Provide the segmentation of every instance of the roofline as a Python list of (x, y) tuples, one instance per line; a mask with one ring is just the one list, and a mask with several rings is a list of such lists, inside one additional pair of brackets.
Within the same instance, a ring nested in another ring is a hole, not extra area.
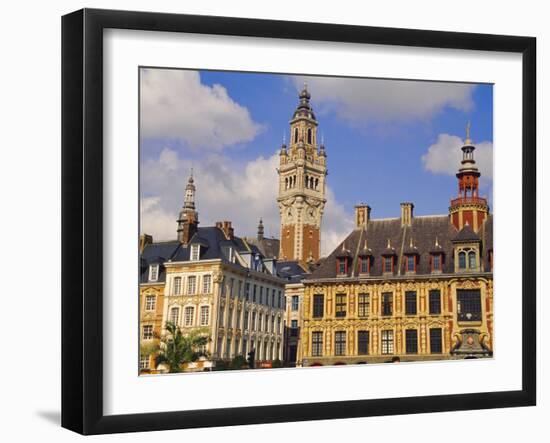
[(346, 282), (350, 283), (355, 282), (394, 281), (411, 280), (423, 279), (421, 280), (438, 279), (438, 280), (445, 279), (456, 279), (478, 277), (493, 278), (493, 272), (483, 272), (465, 273), (425, 274), (402, 275), (388, 276), (383, 276), (361, 277), (357, 276), (351, 277), (337, 277), (314, 279), (304, 279), (303, 284), (318, 283), (329, 283)]

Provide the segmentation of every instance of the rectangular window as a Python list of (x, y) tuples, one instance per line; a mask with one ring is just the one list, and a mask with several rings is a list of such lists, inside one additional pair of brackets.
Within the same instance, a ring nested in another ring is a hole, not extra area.
[(322, 318), (324, 315), (324, 295), (322, 294), (315, 294), (313, 297), (313, 317), (316, 318)]
[(194, 322), (194, 307), (189, 306), (185, 308), (184, 313), (184, 325), (187, 327), (192, 326)]
[(393, 315), (393, 293), (382, 293), (382, 316), (389, 316)]
[(142, 336), (143, 340), (149, 340), (153, 339), (153, 326), (151, 325), (144, 325), (142, 331)]
[(246, 282), (248, 283), (245, 283), (245, 297), (246, 301), (249, 301), (250, 297), (250, 283)]
[(179, 321), (179, 308), (177, 307), (173, 307), (172, 309), (171, 307), (169, 321), (174, 324), (177, 325)]
[(234, 278), (230, 278), (229, 289), (229, 294), (232, 299), (234, 295), (234, 284), (235, 280)]
[(430, 352), (439, 354), (442, 353), (442, 329), (440, 328), (431, 328), (430, 331)]
[(382, 354), (388, 355), (389, 354), (393, 354), (394, 344), (393, 334), (393, 330), (385, 330), (381, 331), (381, 348)]
[(226, 342), (225, 357), (225, 358), (229, 359), (231, 354), (231, 338), (227, 338)]
[(237, 297), (241, 297), (242, 295), (242, 285), (243, 283), (240, 279), (238, 282), (238, 290)]
[(203, 291), (201, 291), (205, 294), (209, 294), (211, 291), (211, 282), (212, 280), (211, 275), (204, 275), (203, 278)]
[(188, 278), (187, 293), (191, 295), (196, 293), (196, 276), (189, 276)]
[(432, 258), (432, 270), (435, 271), (441, 271), (441, 255), (439, 254), (435, 254)]
[(282, 322), (281, 317), (278, 317), (277, 320), (277, 327), (278, 327), (277, 331), (280, 335), (281, 331), (281, 327), (282, 323), (280, 322)]
[(390, 257), (384, 257), (383, 264), (384, 264), (384, 268), (383, 272), (388, 273), (394, 272), (393, 271), (393, 256), (388, 256)]
[(369, 273), (369, 257), (362, 257), (360, 260), (360, 273), (367, 274), (365, 273)]
[(346, 332), (344, 331), (336, 331), (335, 334), (335, 355), (338, 356), (342, 356), (346, 354)]
[(417, 313), (417, 295), (415, 291), (406, 291), (405, 296), (405, 311), (406, 315), (416, 315)]
[(409, 255), (411, 256), (407, 256), (407, 272), (414, 272), (415, 270), (415, 263), (416, 257), (413, 255)]
[(430, 290), (429, 293), (429, 313), (433, 315), (436, 315), (441, 314), (441, 298), (440, 291), (438, 290)]
[(175, 277), (174, 280), (174, 293), (175, 295), (179, 295), (181, 294), (182, 284), (182, 278), (180, 277)]
[(347, 310), (346, 295), (347, 294), (336, 294), (335, 312), (335, 316), (338, 317), (346, 317)]
[(271, 332), (275, 332), (275, 316), (273, 313), (272, 315), (271, 328)]
[(418, 333), (416, 329), (409, 329), (405, 331), (406, 353), (409, 354), (414, 354), (418, 353)]
[(369, 294), (361, 293), (363, 294), (359, 294), (358, 299), (358, 316), (361, 317), (367, 317), (369, 316), (370, 306), (370, 299)]
[(369, 353), (369, 343), (370, 339), (369, 334), (370, 336), (369, 331), (358, 331), (358, 355), (368, 355)]
[(139, 367), (141, 370), (150, 368), (150, 359), (149, 355), (140, 355), (140, 360)]
[(249, 311), (245, 311), (244, 316), (244, 329), (247, 330), (249, 326)]
[(145, 310), (148, 311), (154, 311), (156, 307), (156, 296), (154, 295), (147, 295), (146, 297), (145, 306)]
[(312, 332), (312, 356), (317, 357), (319, 357), (323, 355), (323, 336), (321, 331), (314, 331), (316, 332)]
[(255, 304), (256, 301), (257, 287), (257, 286), (258, 285), (253, 285), (253, 293), (252, 300)]
[(482, 308), (481, 305), (481, 297), (480, 290), (457, 290), (457, 305), (458, 321), (481, 321)]
[(295, 295), (296, 296), (292, 296), (292, 302), (291, 307), (292, 311), (298, 311), (299, 307), (299, 296)]
[(459, 263), (459, 268), (462, 269), (466, 269), (466, 253), (462, 251), (458, 253)]
[(209, 323), (209, 306), (201, 306), (200, 311), (200, 325), (203, 326), (207, 326)]
[(274, 288), (272, 291), (272, 295), (271, 306), (274, 307), (276, 306), (276, 291)]
[(256, 328), (256, 312), (253, 312), (252, 315), (252, 329), (255, 330)]
[(200, 252), (200, 245), (194, 244), (195, 245), (191, 245), (190, 259), (191, 261), (195, 261), (199, 260)]
[(224, 321), (225, 311), (224, 306), (220, 306), (219, 311), (219, 317), (218, 322), (220, 327), (223, 327), (224, 325)]
[(236, 328), (239, 329), (240, 329), (241, 321), (241, 311), (239, 308), (237, 311), (236, 324)]
[(258, 315), (258, 331), (261, 331), (262, 329), (263, 314), (260, 312)]
[(158, 279), (158, 275), (159, 265), (157, 264), (153, 264), (155, 265), (150, 265), (149, 270), (149, 280), (152, 281), (157, 281)]
[(295, 319), (291, 320), (291, 326), (290, 335), (291, 337), (295, 337), (298, 336), (298, 320), (293, 320)]
[(230, 328), (232, 327), (233, 319), (233, 308), (230, 307), (228, 310), (228, 314), (227, 327)]
[(338, 259), (338, 274), (341, 275), (345, 275), (346, 273), (346, 259), (344, 258), (340, 259)]

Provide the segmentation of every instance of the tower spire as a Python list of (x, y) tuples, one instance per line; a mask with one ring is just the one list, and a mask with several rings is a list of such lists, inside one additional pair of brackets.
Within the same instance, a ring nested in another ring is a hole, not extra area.
[(193, 169), (192, 167), (185, 190), (184, 204), (179, 214), (177, 222), (178, 223), (177, 234), (178, 241), (184, 244), (188, 243), (196, 232), (198, 228), (199, 221), (198, 220), (198, 213), (195, 208), (195, 196), (196, 188), (194, 182)]
[(257, 237), (258, 240), (262, 240), (264, 237), (264, 227), (262, 218), (260, 218), (258, 226)]

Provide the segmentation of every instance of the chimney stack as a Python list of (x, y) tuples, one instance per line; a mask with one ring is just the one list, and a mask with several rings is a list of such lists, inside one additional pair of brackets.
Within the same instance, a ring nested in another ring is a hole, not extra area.
[(234, 234), (234, 230), (232, 226), (232, 222), (230, 221), (218, 221), (220, 222), (216, 222), (215, 226), (223, 231), (224, 234), (226, 239), (229, 240), (233, 239)]
[(412, 224), (413, 214), (414, 204), (409, 202), (405, 202), (401, 203), (401, 226), (411, 226)]
[(371, 207), (366, 204), (355, 205), (355, 214), (356, 228), (366, 228), (370, 218)]

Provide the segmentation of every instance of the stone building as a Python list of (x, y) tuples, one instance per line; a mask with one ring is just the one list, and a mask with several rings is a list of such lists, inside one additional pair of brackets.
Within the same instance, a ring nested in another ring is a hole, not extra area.
[(489, 357), (493, 353), (493, 222), (486, 199), (479, 196), (479, 173), (474, 160), (474, 147), (468, 133), (458, 174), (459, 195), (451, 201), (448, 215), (415, 216), (413, 203), (401, 203), (401, 217), (386, 219), (372, 219), (369, 205), (357, 205), (356, 210), (356, 227), (334, 251), (304, 281), (304, 298), (301, 343), (302, 364), (307, 366), (398, 361)]
[[(198, 215), (194, 203), (195, 185), (191, 176), (186, 189), (185, 202), (178, 219), (177, 240), (155, 243), (150, 236), (142, 236), (140, 295), (145, 301), (152, 292), (158, 293), (158, 302), (152, 318), (147, 308), (141, 307), (140, 315), (142, 352), (154, 348), (154, 341), (165, 332), (164, 327), (168, 321), (177, 324), (185, 334), (193, 329), (205, 332), (211, 339), (206, 348), (209, 357), (187, 365), (185, 370), (202, 370), (214, 367), (218, 361), (229, 361), (239, 355), (245, 356), (254, 349), (257, 365), (269, 364), (274, 360), (282, 360), (284, 330), (284, 289), (285, 281), (278, 276), (276, 259), (266, 258), (257, 247), (234, 235), (234, 229), (230, 221), (219, 222), (210, 227), (199, 227)], [(141, 355), (141, 361), (148, 362), (149, 367), (141, 366), (145, 370), (154, 371), (153, 358)], [(158, 312), (162, 302), (162, 315)]]

